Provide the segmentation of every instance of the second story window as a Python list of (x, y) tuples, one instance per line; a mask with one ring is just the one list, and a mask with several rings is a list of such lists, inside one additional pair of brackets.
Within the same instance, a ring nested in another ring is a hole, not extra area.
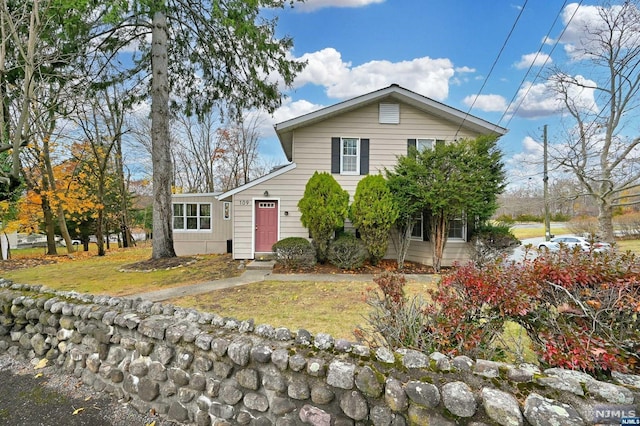
[(367, 138), (351, 137), (331, 137), (331, 173), (342, 175), (365, 175), (369, 174), (369, 154), (370, 140)]
[(357, 138), (341, 138), (341, 156), (340, 160), (341, 168), (341, 174), (354, 174), (356, 175), (360, 173), (359, 167), (360, 161), (359, 162), (360, 140)]

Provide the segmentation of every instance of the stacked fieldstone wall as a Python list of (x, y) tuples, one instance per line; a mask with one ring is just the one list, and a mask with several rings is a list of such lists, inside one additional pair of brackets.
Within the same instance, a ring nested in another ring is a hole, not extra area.
[(610, 381), (599, 381), (583, 373), (559, 369), (540, 370), (532, 365), (517, 366), (460, 356), (452, 358), (437, 353), (425, 354), (411, 350), (376, 350), (326, 335), (260, 325), (147, 301), (49, 291), (41, 287), (15, 284), (0, 280), (0, 352), (32, 359), (46, 358), (65, 372), (79, 377), (96, 390), (127, 401), (141, 412), (153, 411), (181, 423), (203, 425), (365, 425), (447, 425), (452, 424), (497, 425), (587, 425), (640, 413), (640, 376), (614, 373)]

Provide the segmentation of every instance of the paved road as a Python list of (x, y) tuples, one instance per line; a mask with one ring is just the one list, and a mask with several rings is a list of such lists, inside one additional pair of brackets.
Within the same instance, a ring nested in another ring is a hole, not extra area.
[(131, 406), (116, 401), (107, 395), (97, 393), (72, 376), (63, 375), (51, 367), (36, 370), (30, 362), (13, 358), (7, 354), (1, 354), (0, 359), (0, 425), (16, 426), (145, 426), (156, 420), (156, 426), (164, 426), (175, 425), (175, 423), (158, 419), (154, 417), (138, 413)]

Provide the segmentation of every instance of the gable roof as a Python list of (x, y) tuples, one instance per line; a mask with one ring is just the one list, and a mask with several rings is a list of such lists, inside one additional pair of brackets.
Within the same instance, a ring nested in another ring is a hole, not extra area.
[(224, 200), (240, 192), (250, 188), (266, 181), (270, 179), (285, 173), (296, 168), (296, 163), (289, 163), (289, 164), (279, 167), (275, 169), (269, 173), (259, 178), (249, 182), (245, 183), (245, 184), (218, 195), (217, 198), (219, 200)]
[(296, 129), (314, 124), (340, 114), (383, 100), (396, 100), (402, 102), (431, 115), (436, 116), (478, 133), (485, 134), (503, 135), (507, 133), (507, 129), (444, 104), (404, 88), (395, 83), (385, 88), (362, 95), (340, 103), (276, 124), (274, 127), (284, 151), (289, 161), (292, 161), (292, 155), (293, 133)]

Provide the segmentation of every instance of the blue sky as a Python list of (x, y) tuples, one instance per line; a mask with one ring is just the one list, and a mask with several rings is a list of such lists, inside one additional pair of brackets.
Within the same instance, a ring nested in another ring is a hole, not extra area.
[[(293, 57), (307, 60), (310, 64), (297, 78), (282, 107), (265, 121), (263, 152), (284, 161), (272, 128), (273, 124), (395, 83), (426, 96), (508, 128), (509, 132), (500, 141), (512, 186), (523, 184), (531, 177), (541, 182), (540, 168), (532, 163), (541, 160), (542, 127), (548, 123), (550, 142), (562, 134), (557, 104), (547, 89), (546, 78), (552, 66), (560, 66), (589, 79), (589, 68), (583, 68), (583, 61), (571, 52), (584, 33), (584, 25), (597, 25), (596, 3), (574, 3), (552, 0), (483, 1), (479, 0), (309, 0), (291, 9), (268, 11), (278, 16), (278, 36), (288, 35), (294, 38)], [(576, 94), (588, 105), (597, 105), (593, 89)], [(471, 104), (479, 92), (472, 109)]]

